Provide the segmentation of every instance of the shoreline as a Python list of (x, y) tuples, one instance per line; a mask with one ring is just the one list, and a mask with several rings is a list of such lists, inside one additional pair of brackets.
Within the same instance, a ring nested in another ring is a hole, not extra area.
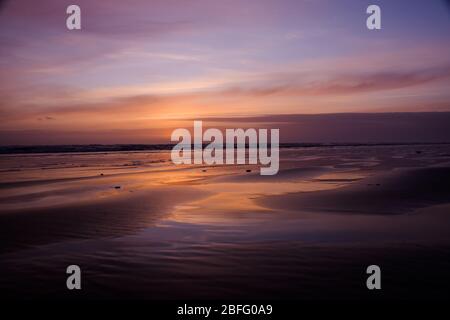
[[(80, 153), (89, 154), (113, 152), (125, 152), (129, 153), (138, 152), (149, 152), (168, 151), (178, 144), (82, 144), (80, 145), (8, 145), (0, 146), (0, 156), (5, 155), (23, 155), (68, 154), (76, 154)], [(326, 148), (347, 147), (366, 147), (389, 146), (417, 146), (450, 145), (450, 142), (400, 142), (396, 143), (388, 142), (360, 143), (279, 143), (280, 149), (299, 148), (315, 148), (322, 147)], [(205, 143), (202, 148), (206, 147), (209, 143)], [(269, 142), (268, 147), (271, 147)]]

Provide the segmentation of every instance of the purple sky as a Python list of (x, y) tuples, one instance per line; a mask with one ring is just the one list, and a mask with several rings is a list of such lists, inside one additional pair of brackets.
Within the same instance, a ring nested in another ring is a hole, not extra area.
[[(232, 126), (234, 117), (265, 117), (266, 124), (276, 126), (276, 116), (297, 114), (412, 112), (450, 111), (450, 10), (444, 1), (421, 1), (307, 0), (277, 1), (257, 0), (235, 1), (195, 0), (127, 1), (86, 1), (42, 0), (38, 2), (16, 0), (4, 2), (0, 13), (0, 112), (2, 116), (0, 144), (93, 143), (139, 143), (168, 142), (171, 128), (186, 124), (185, 119), (227, 118)], [(337, 142), (347, 138), (347, 129), (338, 130), (340, 121), (322, 117), (329, 128), (317, 129), (299, 119), (298, 125), (284, 126), (285, 139), (298, 141), (328, 139), (327, 132), (333, 131)], [(450, 140), (448, 130), (426, 137), (420, 125), (432, 127), (442, 119), (437, 115), (412, 125), (407, 118), (383, 120), (390, 126), (398, 126), (399, 130), (411, 129), (411, 140)], [(82, 9), (82, 31), (68, 31), (65, 26), (66, 6), (77, 3)], [(366, 28), (366, 9), (369, 4), (379, 4), (382, 11), (382, 30), (371, 31)], [(368, 132), (357, 140), (388, 140), (389, 136), (374, 137)]]

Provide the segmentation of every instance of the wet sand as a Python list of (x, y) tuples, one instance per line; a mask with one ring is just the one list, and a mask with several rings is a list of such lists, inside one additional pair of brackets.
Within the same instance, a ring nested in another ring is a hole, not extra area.
[(426, 207), (447, 202), (450, 194), (450, 167), (433, 167), (429, 168), (398, 169), (386, 174), (380, 174), (354, 183), (348, 186), (336, 189), (314, 192), (291, 193), (286, 195), (265, 197), (261, 202), (265, 205), (275, 209), (294, 210), (357, 214), (375, 214), (386, 215), (407, 213), (419, 208)]
[[(0, 155), (0, 265), (2, 296), (8, 298), (170, 299), (229, 298), (326, 299), (366, 299), (375, 296), (365, 288), (365, 268), (371, 264), (381, 265), (383, 272), (383, 290), (376, 299), (448, 298), (450, 253), (450, 148), (447, 144), (417, 146), (375, 146), (298, 148), (281, 150), (280, 174), (272, 177), (260, 176), (258, 166), (173, 166), (168, 152), (114, 152), (67, 154)], [(83, 291), (75, 294), (65, 289), (65, 266), (78, 263), (83, 271)]]

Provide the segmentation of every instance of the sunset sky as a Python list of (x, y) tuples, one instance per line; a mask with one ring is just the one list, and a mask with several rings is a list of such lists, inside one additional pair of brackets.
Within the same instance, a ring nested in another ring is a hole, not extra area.
[[(238, 122), (250, 126), (257, 123), (270, 127), (298, 119), (299, 114), (370, 113), (450, 111), (450, 7), (446, 1), (278, 0), (215, 1), (211, 0), (132, 0), (125, 1), (58, 0), (24, 1), (3, 1), (0, 14), (0, 112), (2, 119), (0, 130), (0, 144), (129, 143), (168, 143), (172, 127), (191, 126), (193, 118), (232, 127)], [(382, 11), (382, 30), (371, 31), (366, 28), (366, 9), (369, 4), (378, 4)], [(66, 6), (78, 3), (82, 12), (82, 30), (66, 30)], [(295, 124), (284, 135), (286, 141), (296, 140)], [(323, 140), (319, 130), (316, 136), (305, 133), (309, 140)], [(450, 140), (447, 130), (437, 140)], [(402, 126), (402, 121), (387, 119), (394, 125)], [(371, 115), (371, 119), (383, 122), (384, 118)], [(336, 141), (345, 139), (336, 132)]]

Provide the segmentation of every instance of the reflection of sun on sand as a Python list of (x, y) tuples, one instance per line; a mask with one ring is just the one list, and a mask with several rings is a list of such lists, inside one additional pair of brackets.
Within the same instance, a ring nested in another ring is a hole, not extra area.
[(74, 177), (72, 171), (69, 178), (65, 176), (65, 169), (53, 169), (50, 176), (59, 175), (60, 179), (45, 179), (41, 176), (36, 178), (33, 172), (27, 177), (23, 172), (23, 180), (15, 182), (4, 182), (0, 183), (1, 192), (0, 197), (0, 212), (19, 211), (25, 209), (48, 208), (102, 202), (110, 200), (126, 199), (139, 193), (150, 192), (155, 189), (159, 190), (169, 186), (188, 185), (204, 179), (196, 170), (170, 167), (170, 168), (141, 169), (137, 171), (133, 170), (124, 171), (121, 169), (117, 171), (111, 171), (107, 174), (99, 175), (97, 171), (96, 175), (84, 176), (82, 172), (78, 178)]
[[(269, 213), (273, 214), (273, 210), (255, 200), (262, 197), (286, 194), (296, 192), (310, 192), (324, 190), (334, 189), (345, 185), (364, 176), (360, 172), (359, 174), (345, 173), (340, 174), (336, 173), (333, 174), (329, 173), (321, 174), (320, 171), (316, 171), (317, 175), (309, 175), (310, 179), (292, 179), (281, 171), (281, 179), (278, 177), (276, 182), (267, 182), (267, 177), (241, 174), (242, 175), (227, 176), (223, 179), (203, 180), (201, 184), (195, 186), (196, 189), (213, 193), (196, 201), (189, 202), (189, 204), (175, 207), (170, 219), (179, 222), (195, 223), (199, 224), (222, 223), (232, 224), (245, 222), (258, 221), (269, 218), (265, 214)], [(348, 176), (348, 180), (343, 178)], [(258, 183), (258, 178), (262, 181)], [(225, 180), (230, 182), (220, 182)], [(240, 182), (232, 182), (234, 180)]]
[[(124, 297), (193, 297), (228, 297), (232, 294), (248, 298), (248, 292), (260, 292), (268, 297), (308, 297), (315, 289), (324, 298), (323, 291), (330, 286), (339, 289), (328, 297), (349, 296), (340, 285), (348, 285), (361, 268), (377, 261), (381, 264), (399, 258), (398, 279), (409, 276), (403, 272), (416, 268), (419, 281), (430, 269), (436, 278), (432, 285), (441, 285), (442, 276), (448, 273), (448, 256), (450, 239), (449, 190), (450, 171), (448, 147), (424, 146), (420, 154), (416, 153), (416, 146), (376, 147), (299, 149), (281, 150), (280, 172), (274, 176), (261, 176), (254, 166), (178, 166), (159, 161), (168, 156), (161, 153), (73, 155), (33, 157), (23, 156), (0, 156), (0, 163), (6, 164), (0, 176), (0, 207), (0, 267), (2, 271), (1, 287), (22, 296), (28, 295), (30, 279), (41, 279), (43, 272), (55, 278), (54, 286), (45, 281), (36, 287), (35, 297), (42, 298), (42, 291), (52, 294), (60, 285), (59, 268), (75, 261), (89, 269), (94, 279), (100, 279), (92, 297), (111, 297), (118, 293)], [(430, 296), (429, 282), (414, 293)], [(276, 286), (267, 291), (266, 280), (263, 284), (260, 279), (266, 279)], [(345, 273), (349, 267), (357, 272), (346, 278)], [(62, 161), (77, 165), (68, 171)], [(365, 162), (376, 159), (380, 164), (367, 166)], [(26, 269), (33, 270), (29, 277), (22, 272)], [(340, 276), (341, 283), (336, 283), (336, 271)], [(403, 159), (393, 158), (400, 154), (406, 155)]]
[[(282, 150), (281, 170), (276, 176), (261, 176), (255, 166), (238, 165), (216, 166), (175, 166), (170, 163), (158, 161), (168, 155), (142, 153), (129, 155), (120, 153), (108, 154), (49, 156), (27, 158), (26, 162), (17, 160), (17, 156), (0, 158), (7, 166), (0, 176), (6, 178), (0, 182), (0, 220), (3, 236), (10, 234), (13, 243), (43, 243), (65, 238), (84, 238), (108, 236), (118, 236), (135, 232), (143, 228), (150, 228), (160, 221), (173, 221), (193, 225), (241, 226), (253, 228), (254, 223), (268, 223), (272, 231), (277, 225), (284, 233), (286, 228), (295, 228), (295, 235), (315, 233), (328, 228), (336, 234), (336, 229), (347, 230), (358, 221), (359, 217), (337, 216), (331, 218), (328, 213), (401, 213), (408, 210), (441, 203), (448, 199), (448, 189), (445, 184), (449, 169), (436, 167), (403, 171), (394, 169), (398, 167), (420, 168), (438, 163), (445, 165), (449, 159), (436, 156), (440, 149), (432, 149), (419, 155), (415, 153), (399, 162), (391, 157), (401, 151), (407, 154), (407, 149), (385, 148), (377, 157), (382, 162), (377, 166), (371, 168), (360, 164), (369, 157), (361, 149), (346, 149), (339, 151), (327, 148), (319, 150)], [(5, 169), (17, 169), (23, 162), (29, 167), (17, 172)], [(358, 225), (358, 230), (365, 228), (368, 218), (364, 217), (362, 225)], [(79, 165), (68, 170), (65, 162)], [(18, 240), (14, 233), (28, 235)], [(42, 164), (54, 161), (53, 165), (42, 168)], [(337, 226), (332, 224), (333, 220), (343, 222)], [(134, 165), (125, 165), (130, 163), (130, 156)], [(308, 157), (308, 152), (316, 156)]]

